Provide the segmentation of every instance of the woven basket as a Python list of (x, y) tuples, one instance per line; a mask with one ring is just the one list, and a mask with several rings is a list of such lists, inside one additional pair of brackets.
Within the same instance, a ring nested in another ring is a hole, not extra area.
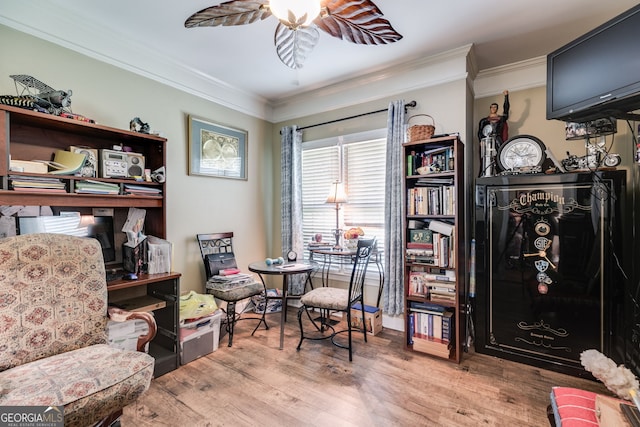
[(416, 117), (422, 116), (427, 117), (431, 119), (431, 124), (416, 124), (409, 127), (407, 131), (408, 142), (412, 142), (417, 141), (428, 139), (432, 137), (435, 131), (435, 122), (433, 118), (429, 115), (425, 114), (417, 114), (412, 116), (407, 120), (407, 124), (409, 124), (410, 120)]

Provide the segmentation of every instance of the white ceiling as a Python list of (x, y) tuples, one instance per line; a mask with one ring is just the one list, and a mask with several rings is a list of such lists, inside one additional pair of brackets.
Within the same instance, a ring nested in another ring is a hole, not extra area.
[[(635, 0), (604, 1), (600, 0), (494, 0), (490, 2), (475, 0), (449, 0), (436, 2), (423, 0), (373, 0), (403, 39), (393, 44), (374, 46), (358, 45), (334, 38), (321, 31), (320, 40), (301, 70), (291, 70), (280, 62), (276, 54), (273, 39), (277, 21), (274, 17), (244, 26), (184, 28), (184, 20), (194, 12), (219, 3), (215, 1), (119, 0), (98, 1), (74, 0), (5, 0), (0, 11), (0, 23), (205, 97), (217, 100), (240, 92), (269, 104), (372, 72), (393, 73), (393, 67), (470, 44), (474, 45), (478, 70), (483, 70), (545, 55), (635, 5)], [(212, 93), (208, 94), (190, 84), (189, 80), (207, 81)]]

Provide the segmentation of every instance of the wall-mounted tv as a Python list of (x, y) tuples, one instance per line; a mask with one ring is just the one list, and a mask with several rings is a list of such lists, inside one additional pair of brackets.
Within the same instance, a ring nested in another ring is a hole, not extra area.
[(547, 119), (556, 119), (573, 122), (584, 122), (604, 117), (626, 118), (631, 112), (640, 108), (640, 4), (564, 46), (547, 55)]

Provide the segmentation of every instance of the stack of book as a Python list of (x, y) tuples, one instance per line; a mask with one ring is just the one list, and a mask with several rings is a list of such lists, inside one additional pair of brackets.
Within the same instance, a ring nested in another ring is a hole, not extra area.
[(118, 195), (120, 191), (120, 186), (116, 184), (99, 181), (91, 180), (83, 180), (76, 183), (75, 188), (75, 193), (86, 194), (113, 194)]
[(409, 325), (409, 344), (412, 345), (414, 350), (445, 357), (449, 357), (452, 348), (453, 326), (453, 313), (436, 304), (412, 302), (410, 306)]
[(46, 192), (65, 193), (66, 191), (65, 185), (60, 178), (52, 178), (41, 176), (27, 176), (9, 175), (9, 181), (13, 190), (29, 192)]
[(244, 273), (235, 273), (237, 274), (219, 275), (214, 275), (207, 281), (206, 288), (214, 290), (227, 290), (248, 285), (255, 283), (255, 279), (253, 275)]
[(136, 185), (124, 184), (124, 194), (134, 195), (139, 196), (148, 196), (159, 197), (163, 191), (161, 189), (153, 187)]
[(456, 289), (455, 272), (452, 270), (430, 271), (410, 271), (409, 276), (409, 281), (408, 294), (411, 296), (417, 296), (428, 297), (431, 301), (447, 304), (455, 304), (456, 296)]
[(323, 249), (332, 249), (334, 245), (334, 244), (327, 241), (317, 242), (313, 241), (308, 243), (308, 247), (310, 250), (314, 250), (314, 249), (318, 250)]

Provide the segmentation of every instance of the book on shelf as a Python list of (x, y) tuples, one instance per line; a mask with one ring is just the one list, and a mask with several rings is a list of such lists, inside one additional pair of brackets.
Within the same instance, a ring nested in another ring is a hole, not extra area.
[(54, 188), (50, 188), (40, 187), (36, 188), (32, 187), (23, 187), (17, 186), (19, 187), (13, 187), (14, 191), (25, 192), (33, 192), (54, 193), (66, 193), (66, 189)]
[(435, 300), (438, 301), (450, 301), (451, 303), (455, 302), (456, 294), (455, 290), (438, 290), (430, 287), (428, 291), (429, 296), (431, 301)]
[(120, 190), (120, 186), (117, 184), (100, 181), (90, 180), (84, 180), (78, 181), (75, 185), (75, 193), (98, 194), (119, 194)]
[(413, 340), (418, 339), (422, 339), (441, 344), (449, 344), (452, 338), (453, 324), (453, 312), (448, 310), (441, 311), (435, 310), (425, 310), (411, 307), (410, 310), (410, 315), (413, 319), (413, 327), (412, 334)]
[(439, 295), (429, 295), (429, 300), (435, 303), (441, 304), (445, 304), (448, 306), (453, 307), (455, 303), (455, 298), (446, 298)]
[(444, 311), (442, 319), (442, 336), (443, 340), (447, 340), (451, 341), (453, 337), (453, 330), (454, 316), (453, 312), (449, 311)]
[(429, 186), (438, 185), (453, 185), (455, 180), (451, 177), (422, 177), (417, 179), (416, 185), (420, 186), (425, 185)]
[(334, 245), (333, 243), (326, 241), (322, 241), (324, 242), (309, 242), (308, 245), (308, 249), (312, 250), (315, 249), (331, 249), (335, 246)]
[(420, 249), (429, 250), (433, 253), (433, 244), (431, 243), (422, 243), (410, 242), (406, 245), (408, 249)]
[(423, 263), (427, 265), (434, 265), (434, 254), (432, 249), (414, 249), (408, 248), (406, 250), (405, 257), (407, 262), (418, 263)]
[(415, 219), (409, 219), (407, 222), (407, 228), (410, 229), (421, 229), (425, 228), (425, 222), (421, 220)]
[(433, 266), (417, 266), (412, 268), (413, 271), (419, 271), (430, 274), (434, 280), (449, 281), (456, 281), (456, 272), (450, 269)]
[(36, 191), (53, 192), (66, 192), (66, 187), (60, 178), (52, 178), (41, 176), (31, 176), (9, 175), (9, 179), (12, 189), (21, 191), (38, 192)]
[(446, 308), (440, 305), (431, 303), (429, 302), (421, 302), (414, 301), (410, 302), (410, 309), (423, 310), (433, 311), (442, 313), (447, 310), (446, 309)]
[(134, 195), (141, 196), (161, 196), (162, 190), (158, 188), (146, 186), (134, 185), (128, 184), (124, 184), (124, 194)]
[[(422, 271), (409, 271), (410, 290), (415, 286), (416, 289), (426, 289), (451, 290), (455, 291), (456, 287), (455, 277), (454, 279), (446, 275), (440, 275)], [(424, 294), (423, 292), (418, 294)]]
[(431, 220), (429, 223), (429, 229), (436, 233), (441, 234), (447, 236), (451, 236), (452, 230), (453, 232), (454, 226), (451, 224), (446, 222), (435, 220)]
[(431, 282), (429, 285), (430, 290), (436, 292), (444, 292), (455, 293), (456, 289), (456, 285), (455, 282)]

